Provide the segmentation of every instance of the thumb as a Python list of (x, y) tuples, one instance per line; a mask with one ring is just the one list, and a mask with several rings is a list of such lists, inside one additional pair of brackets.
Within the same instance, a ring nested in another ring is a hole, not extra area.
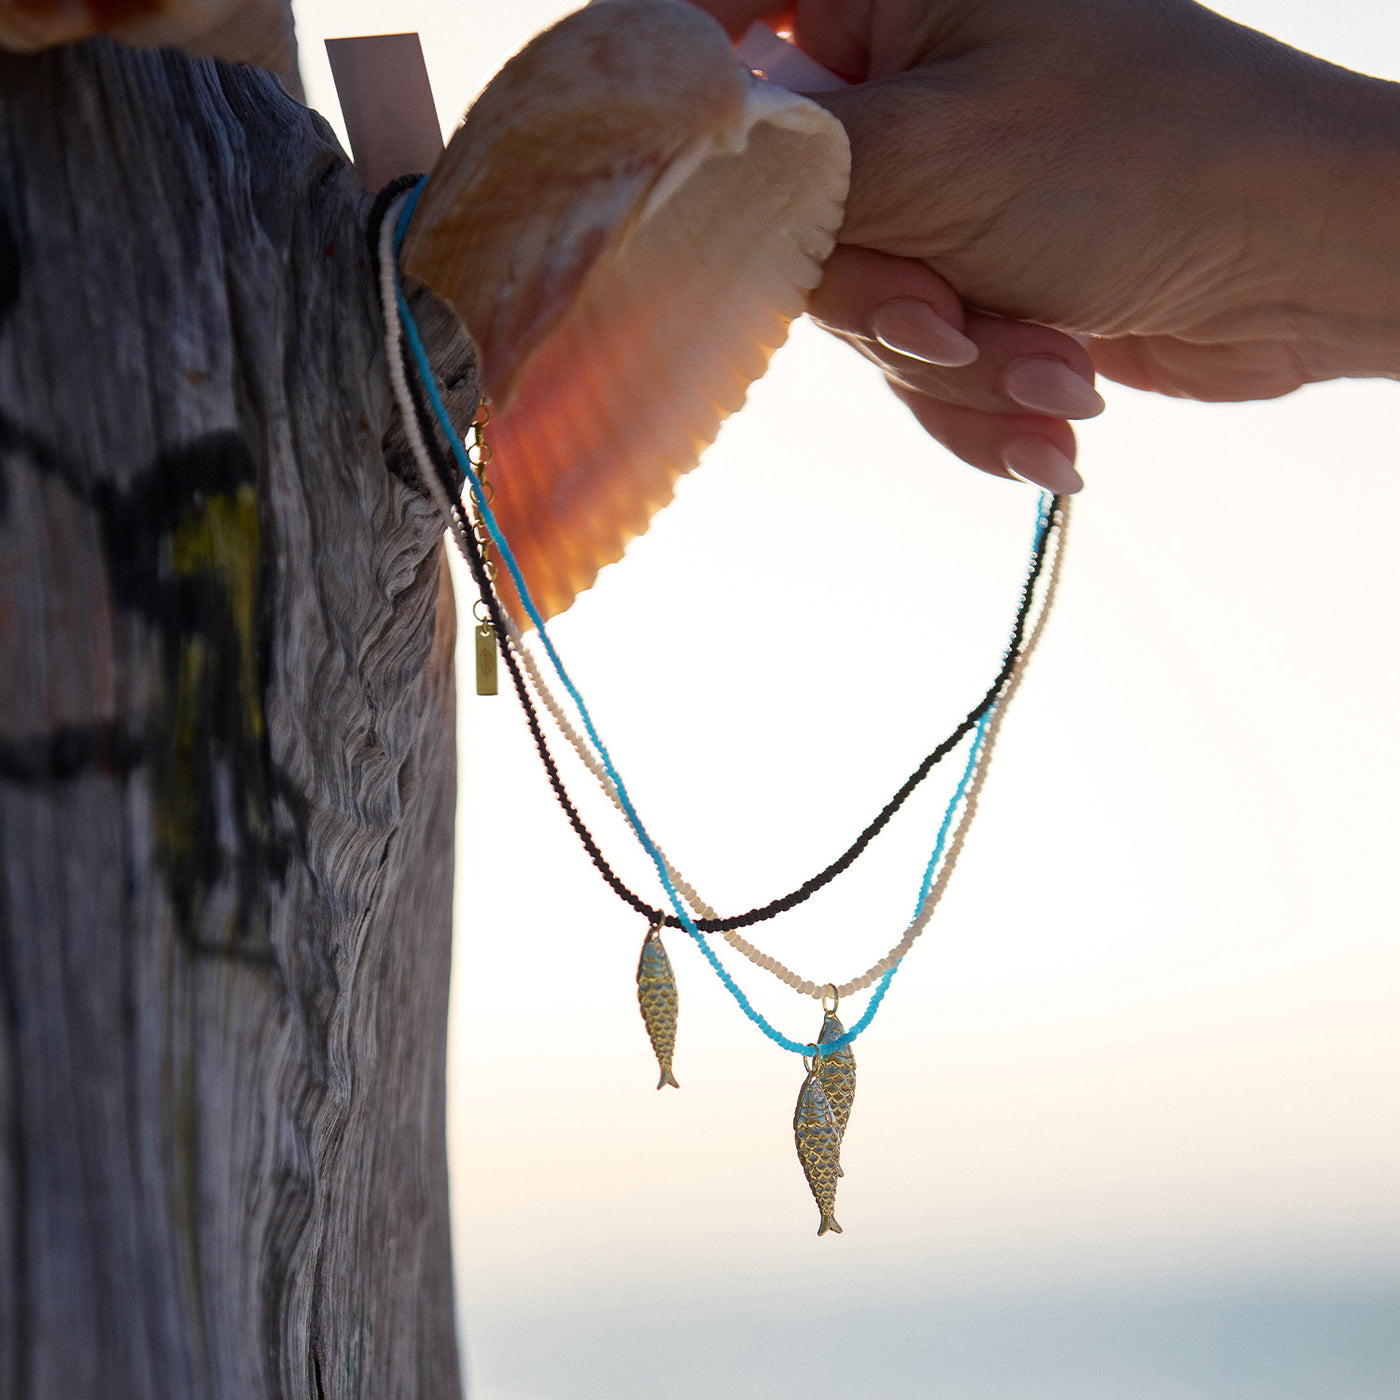
[[(960, 122), (924, 73), (860, 83), (840, 90), (808, 94), (841, 122), (850, 143), (852, 166), (841, 239), (900, 256), (927, 258), (939, 253), (937, 231), (958, 206), (960, 180), (968, 178), (964, 163), (957, 159), (956, 135)], [(941, 160), (941, 153), (954, 153), (951, 160)]]

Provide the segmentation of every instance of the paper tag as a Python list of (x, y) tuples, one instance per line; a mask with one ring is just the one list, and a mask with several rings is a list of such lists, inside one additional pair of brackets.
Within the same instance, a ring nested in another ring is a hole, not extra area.
[(325, 44), (357, 170), (368, 189), (378, 191), (399, 175), (430, 172), (444, 146), (418, 33), (417, 32), (327, 39)]

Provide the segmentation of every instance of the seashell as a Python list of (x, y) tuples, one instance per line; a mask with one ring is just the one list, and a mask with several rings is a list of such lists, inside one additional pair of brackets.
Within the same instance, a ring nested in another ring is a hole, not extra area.
[(297, 97), (301, 94), (291, 0), (0, 0), (0, 47), (25, 53), (103, 35), (140, 47), (175, 47), (191, 54), (254, 64), (272, 70)]
[[(562, 611), (647, 525), (767, 364), (818, 281), (840, 224), (849, 175), (849, 152), (843, 128), (824, 109), (750, 75), (717, 22), (679, 0), (601, 0), (547, 30), (511, 60), (470, 109), (424, 189), (405, 244), (402, 267), (453, 305), (478, 346), (491, 417), (493, 507), (543, 616)], [(503, 575), (502, 599), (523, 626), (519, 600)]]

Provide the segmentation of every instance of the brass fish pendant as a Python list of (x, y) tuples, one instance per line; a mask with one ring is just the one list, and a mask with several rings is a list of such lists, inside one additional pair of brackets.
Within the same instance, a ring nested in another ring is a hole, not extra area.
[[(835, 1052), (821, 1057), (819, 1064), (822, 1086), (837, 1129), (838, 1145), (843, 1140), (853, 1103), (856, 1087), (856, 1066), (852, 1046), (846, 1045)], [(845, 1033), (845, 1028), (833, 1010), (825, 1012), (823, 1024), (818, 1040), (819, 1045), (827, 1045)], [(838, 1161), (838, 1176), (845, 1175)]]
[(794, 1130), (798, 1155), (804, 1174), (820, 1212), (819, 1236), (830, 1230), (842, 1234), (842, 1228), (834, 1217), (834, 1204), (839, 1173), (840, 1132), (822, 1084), (822, 1067), (818, 1055), (802, 1086), (794, 1117)]
[(679, 1087), (671, 1071), (678, 1015), (678, 994), (671, 965), (657, 926), (650, 928), (643, 944), (637, 974), (638, 998), (642, 1016), (661, 1071), (658, 1090), (668, 1085)]

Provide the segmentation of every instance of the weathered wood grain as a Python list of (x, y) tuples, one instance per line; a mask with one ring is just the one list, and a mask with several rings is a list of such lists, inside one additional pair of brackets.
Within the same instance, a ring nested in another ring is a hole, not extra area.
[[(364, 224), (370, 203), (325, 126), (258, 71), (96, 42), (25, 58), (0, 54), (0, 1389), (3, 1400), (456, 1396), (459, 1390), (450, 1271), (443, 1119), (454, 792), (452, 612), (437, 523), (397, 443)], [(440, 315), (430, 333), (464, 420), (475, 406), (475, 373), (454, 321)]]

